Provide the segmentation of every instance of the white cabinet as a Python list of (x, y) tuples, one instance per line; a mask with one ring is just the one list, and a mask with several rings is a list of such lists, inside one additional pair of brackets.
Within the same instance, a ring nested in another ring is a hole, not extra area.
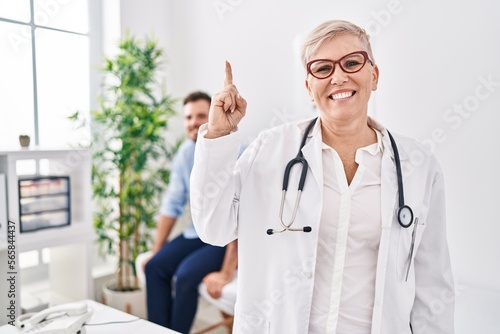
[[(36, 149), (0, 151), (0, 173), (5, 175), (7, 213), (8, 221), (5, 221), (5, 212), (0, 212), (0, 272), (4, 275), (0, 276), (0, 309), (5, 311), (0, 312), (0, 325), (11, 321), (9, 308), (15, 308), (19, 316), (21, 287), (20, 282), (19, 254), (31, 250), (50, 249), (49, 279), (51, 295), (59, 296), (60, 300), (79, 300), (93, 298), (93, 281), (91, 275), (92, 246), (94, 238), (92, 223), (91, 156), (90, 150), (82, 149)], [(70, 192), (70, 225), (21, 233), (19, 222), (20, 217), (19, 192), (19, 179), (26, 175), (20, 175), (21, 167), (27, 165), (32, 167), (31, 176), (68, 176)], [(0, 210), (2, 210), (2, 194), (0, 194)], [(2, 192), (2, 179), (0, 175), (0, 192)]]

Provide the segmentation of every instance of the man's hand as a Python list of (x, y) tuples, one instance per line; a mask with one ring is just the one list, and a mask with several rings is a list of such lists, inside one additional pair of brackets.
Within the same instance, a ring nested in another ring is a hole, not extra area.
[(225, 77), (223, 90), (212, 97), (212, 101), (209, 113), (208, 130), (205, 138), (211, 139), (220, 137), (228, 134), (235, 129), (246, 113), (247, 104), (246, 100), (241, 97), (236, 87), (233, 83), (232, 69), (230, 63), (226, 61), (225, 66)]
[(225, 273), (221, 272), (214, 272), (207, 275), (203, 278), (203, 283), (206, 285), (207, 291), (211, 297), (220, 299), (223, 287), (231, 281), (233, 277), (231, 277)]

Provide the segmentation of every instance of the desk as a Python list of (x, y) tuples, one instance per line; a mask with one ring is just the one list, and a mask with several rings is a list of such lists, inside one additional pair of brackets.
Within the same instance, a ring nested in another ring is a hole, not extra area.
[[(118, 323), (96, 326), (85, 326), (86, 334), (111, 334), (115, 333), (120, 334), (135, 334), (139, 333), (158, 334), (174, 334), (179, 333), (142, 319), (136, 321), (123, 323), (122, 324)], [(92, 324), (126, 321), (137, 319), (137, 317), (96, 302), (95, 301), (87, 300), (88, 306), (93, 312), (92, 318), (87, 323)], [(12, 325), (5, 325), (0, 327), (0, 333), (5, 334), (19, 334), (23, 332)]]

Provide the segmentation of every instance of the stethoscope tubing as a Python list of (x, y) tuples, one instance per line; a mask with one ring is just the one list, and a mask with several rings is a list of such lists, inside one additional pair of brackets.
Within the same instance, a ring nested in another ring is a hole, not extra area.
[(388, 130), (387, 132), (391, 141), (391, 145), (393, 149), (396, 168), (398, 187), (399, 203), (399, 207), (405, 206), (404, 201), (404, 192), (402, 176), (402, 170), (401, 168), (399, 152), (395, 141), (392, 135)]
[[(407, 205), (405, 205), (404, 195), (403, 178), (401, 165), (399, 153), (397, 145), (391, 133), (387, 130), (391, 144), (394, 154), (394, 160), (396, 168), (398, 188), (399, 206), (396, 213), (399, 223), (403, 228), (407, 228), (411, 226), (413, 222), (413, 212), (411, 208)], [(409, 214), (410, 218), (408, 223), (404, 223), (405, 214)]]
[[(310, 226), (306, 226), (302, 228), (291, 228), (291, 226), (295, 220), (302, 192), (304, 187), (307, 174), (308, 166), (307, 160), (303, 157), (302, 150), (306, 142), (308, 136), (315, 124), (318, 118), (315, 118), (308, 126), (301, 141), (301, 144), (298, 152), (295, 158), (288, 162), (285, 169), (283, 180), (282, 195), (280, 207), (280, 223), (284, 229), (280, 230), (268, 229), (266, 234), (270, 235), (276, 233), (281, 233), (287, 231), (298, 231), (309, 232), (312, 230)], [(302, 166), (298, 187), (298, 191), (290, 221), (287, 225), (283, 220), (283, 214), (290, 174), (293, 166), (299, 162)]]
[[(275, 233), (281, 233), (287, 231), (298, 231), (309, 232), (313, 229), (309, 226), (305, 226), (302, 228), (291, 228), (291, 227), (295, 220), (301, 196), (305, 183), (308, 167), (308, 161), (303, 157), (302, 150), (310, 132), (316, 123), (318, 117), (316, 117), (308, 126), (304, 133), (299, 150), (295, 158), (288, 162), (285, 168), (283, 180), (282, 195), (281, 200), (279, 218), (280, 216), (280, 223), (283, 228), (280, 230), (268, 229), (266, 234), (271, 235)], [(404, 197), (403, 177), (399, 153), (396, 143), (391, 133), (387, 130), (394, 153), (394, 160), (396, 168), (398, 191), (398, 202), (399, 206), (396, 213), (400, 227), (407, 228), (413, 224), (413, 212), (411, 208), (405, 204)], [(294, 165), (299, 163), (302, 165), (298, 188), (298, 191), (291, 218), (288, 224), (283, 221), (283, 213), (291, 170)], [(409, 215), (408, 223), (404, 223), (406, 219), (406, 215)]]

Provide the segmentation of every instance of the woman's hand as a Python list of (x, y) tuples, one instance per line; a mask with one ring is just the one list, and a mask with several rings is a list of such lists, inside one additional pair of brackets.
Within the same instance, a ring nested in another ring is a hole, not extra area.
[(220, 137), (228, 134), (235, 129), (245, 114), (247, 106), (246, 100), (241, 97), (235, 85), (233, 84), (232, 71), (230, 63), (226, 61), (225, 66), (225, 77), (223, 90), (212, 97), (212, 101), (209, 113), (208, 128), (205, 138), (211, 139)]

